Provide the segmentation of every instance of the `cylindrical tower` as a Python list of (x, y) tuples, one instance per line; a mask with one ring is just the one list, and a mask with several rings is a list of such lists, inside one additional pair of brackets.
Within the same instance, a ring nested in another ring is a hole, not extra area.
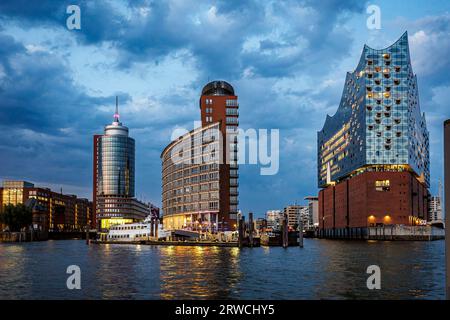
[(98, 158), (99, 172), (98, 181), (99, 179), (97, 194), (103, 196), (134, 197), (135, 191), (135, 143), (134, 139), (128, 136), (128, 128), (119, 121), (119, 115), (116, 105), (116, 112), (114, 116), (114, 120), (112, 124), (105, 126), (104, 134), (99, 139), (99, 149)]

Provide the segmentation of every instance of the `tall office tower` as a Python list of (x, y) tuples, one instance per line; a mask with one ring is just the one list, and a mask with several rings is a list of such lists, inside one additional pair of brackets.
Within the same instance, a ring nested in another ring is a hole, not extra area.
[(238, 168), (237, 155), (238, 101), (232, 86), (224, 81), (214, 81), (209, 83), (203, 88), (199, 103), (200, 107), (202, 126), (180, 137), (168, 145), (161, 154), (162, 164), (162, 200), (165, 229), (218, 230), (235, 230), (238, 208)]
[(104, 135), (94, 135), (94, 151), (93, 200), (97, 223), (98, 230), (107, 230), (111, 225), (116, 224), (129, 223), (141, 220), (150, 214), (150, 206), (139, 201), (134, 198), (135, 192), (135, 142), (133, 138), (129, 137), (127, 127), (121, 124), (118, 109), (118, 100), (116, 96), (116, 110), (112, 124), (105, 126)]
[(322, 189), (319, 194), (320, 229), (327, 230), (327, 234), (351, 232), (350, 228), (363, 228), (368, 226), (390, 224), (401, 224), (410, 225), (423, 224), (427, 217), (429, 191), (429, 137), (424, 116), (420, 111), (417, 80), (411, 66), (407, 33), (405, 32), (393, 45), (381, 50), (373, 49), (365, 45), (359, 62), (355, 70), (347, 74), (339, 108), (334, 116), (327, 116), (323, 129), (318, 132), (318, 186)]

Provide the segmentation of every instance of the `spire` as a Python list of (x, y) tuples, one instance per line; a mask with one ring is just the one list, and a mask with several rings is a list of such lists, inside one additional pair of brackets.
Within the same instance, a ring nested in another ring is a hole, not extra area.
[(118, 96), (116, 96), (116, 107), (114, 117), (114, 122), (115, 122), (119, 123), (119, 119), (120, 115), (119, 117), (118, 104)]

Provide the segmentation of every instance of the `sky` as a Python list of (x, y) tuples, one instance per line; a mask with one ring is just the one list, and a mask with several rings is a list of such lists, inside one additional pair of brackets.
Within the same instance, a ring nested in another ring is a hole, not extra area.
[[(239, 172), (239, 208), (244, 213), (251, 211), (260, 216), (270, 209), (283, 209), (287, 204), (304, 203), (304, 196), (317, 195), (317, 131), (321, 130), (327, 114), (334, 115), (339, 104), (346, 73), (356, 68), (364, 43), (374, 48), (385, 48), (408, 31), (413, 69), (418, 78), (421, 111), (425, 113), (430, 134), (431, 192), (437, 194), (438, 179), (443, 179), (443, 120), (450, 118), (450, 2), (445, 0), (413, 1), (325, 1), (210, 1), (196, 0), (162, 1), (50, 1), (1, 0), (0, 9), (0, 179), (18, 179), (92, 199), (92, 135), (103, 133), (103, 126), (113, 121), (115, 95), (119, 96), (121, 120), (136, 141), (136, 197), (161, 205), (161, 151), (170, 142), (172, 133), (177, 128), (191, 129), (200, 116), (198, 101), (203, 86), (210, 80), (225, 80), (233, 85), (240, 104), (240, 128), (278, 129), (280, 136), (279, 172), (274, 175), (260, 176), (260, 165), (241, 165)], [(69, 30), (66, 25), (68, 5), (79, 5), (81, 21), (80, 30)], [(367, 21), (371, 14), (366, 12), (369, 5), (379, 6), (381, 15), (381, 29), (368, 28)]]

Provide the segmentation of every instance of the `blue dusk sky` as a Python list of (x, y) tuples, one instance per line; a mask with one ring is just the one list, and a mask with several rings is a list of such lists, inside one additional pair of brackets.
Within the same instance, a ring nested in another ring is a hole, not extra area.
[[(356, 67), (364, 44), (384, 49), (408, 30), (413, 68), (418, 77), (421, 109), (426, 115), (430, 138), (432, 193), (436, 193), (438, 180), (442, 178), (442, 123), (450, 114), (450, 1), (341, 1), (211, 1), (191, 0), (169, 1), (48, 1), (1, 0), (0, 9), (0, 179), (19, 179), (92, 199), (92, 135), (103, 132), (103, 126), (112, 121), (116, 94), (120, 96), (121, 119), (136, 140), (136, 195), (141, 199), (161, 205), (161, 151), (170, 142), (172, 131), (180, 127), (190, 129), (199, 117), (198, 99), (202, 88), (209, 80), (225, 80), (233, 85), (240, 102), (240, 126), (244, 128), (280, 129), (280, 149), (279, 172), (271, 176), (261, 176), (259, 165), (240, 165), (240, 209), (245, 213), (251, 210), (259, 216), (269, 209), (280, 209), (291, 203), (302, 203), (305, 196), (317, 194), (316, 143), (317, 132), (322, 128), (327, 114), (335, 114), (339, 103), (346, 73)], [(68, 30), (66, 7), (73, 3), (81, 8), (81, 30)], [(365, 10), (371, 4), (381, 8), (381, 29), (368, 29), (366, 22), (369, 16)]]

